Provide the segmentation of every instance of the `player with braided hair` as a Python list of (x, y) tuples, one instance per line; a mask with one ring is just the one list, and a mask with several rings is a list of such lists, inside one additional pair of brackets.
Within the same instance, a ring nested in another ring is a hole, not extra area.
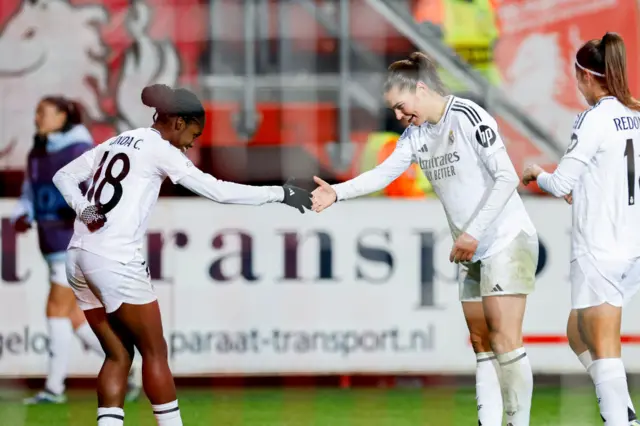
[[(128, 373), (135, 345), (142, 356), (142, 372), (144, 389), (151, 403), (159, 426), (182, 426), (176, 395), (176, 391), (169, 365), (158, 302), (150, 282), (148, 269), (141, 253), (150, 211), (157, 201), (161, 185), (166, 177), (200, 195), (220, 203), (257, 205), (276, 202), (282, 202), (303, 212), (311, 207), (311, 193), (287, 183), (282, 186), (255, 187), (220, 181), (196, 168), (184, 154), (201, 134), (205, 123), (204, 108), (196, 96), (186, 89), (175, 89), (162, 85), (153, 85), (142, 90), (142, 103), (156, 109), (153, 126), (128, 131), (106, 141), (62, 168), (54, 177), (54, 183), (77, 215), (74, 232), (68, 249), (67, 274), (77, 300), (106, 352), (106, 358), (98, 379), (98, 426), (121, 426), (124, 421), (123, 407)], [(78, 184), (90, 178), (91, 183), (85, 196), (80, 190)]]

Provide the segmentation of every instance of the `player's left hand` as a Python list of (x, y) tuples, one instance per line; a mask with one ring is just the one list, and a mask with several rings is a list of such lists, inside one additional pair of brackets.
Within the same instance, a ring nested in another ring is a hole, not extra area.
[(522, 178), (522, 182), (525, 186), (529, 184), (531, 182), (537, 180), (538, 175), (542, 173), (544, 171), (541, 167), (536, 164), (534, 164), (529, 166), (524, 170)]
[(86, 225), (90, 232), (94, 232), (103, 227), (107, 221), (107, 219), (103, 212), (101, 206), (90, 205), (83, 210), (80, 217), (80, 221), (81, 221)]
[(455, 241), (449, 257), (450, 262), (458, 263), (471, 261), (476, 251), (478, 244), (478, 240), (466, 233), (462, 233)]

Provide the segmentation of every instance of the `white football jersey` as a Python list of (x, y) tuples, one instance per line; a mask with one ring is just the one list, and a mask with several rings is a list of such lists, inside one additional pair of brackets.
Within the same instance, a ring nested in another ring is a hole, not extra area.
[[(284, 197), (283, 187), (273, 186), (250, 186), (221, 181), (201, 171), (178, 149), (162, 138), (159, 132), (152, 128), (141, 128), (125, 132), (103, 143), (79, 157), (57, 172), (54, 183), (79, 216), (89, 205), (100, 205), (107, 219), (105, 226), (91, 233), (82, 221), (75, 219), (74, 234), (69, 244), (69, 248), (79, 248), (107, 258), (126, 263), (136, 258), (144, 258), (141, 253), (150, 213), (157, 201), (162, 183), (168, 176), (174, 184), (179, 183), (197, 194), (221, 203), (259, 205), (270, 202), (281, 202)], [(85, 195), (79, 190), (78, 184), (90, 178), (90, 185)]]
[(80, 248), (102, 256), (126, 263), (135, 257), (136, 251), (141, 250), (149, 216), (157, 201), (162, 183), (167, 176), (174, 183), (190, 173), (194, 166), (183, 153), (162, 138), (157, 130), (150, 128), (141, 128), (125, 132), (100, 144), (91, 151), (93, 164), (90, 185), (86, 193), (87, 204), (101, 204), (107, 219), (105, 226), (92, 234), (81, 221), (76, 221), (73, 235), (69, 247)]
[[(471, 101), (450, 96), (443, 115), (438, 123), (408, 127), (399, 140), (395, 150), (387, 160), (374, 169), (350, 181), (334, 186), (339, 199), (347, 199), (377, 190), (380, 185), (385, 186), (406, 170), (413, 161), (419, 164), (443, 205), (454, 240), (465, 231), (480, 241), (473, 260), (480, 260), (498, 252), (504, 248), (522, 231), (535, 236), (535, 229), (516, 190), (518, 178), (498, 132), (496, 121), (483, 109)], [(487, 206), (497, 175), (507, 176), (509, 183), (498, 197), (503, 199), (496, 206)], [(486, 218), (491, 218), (490, 223), (480, 223)]]
[(572, 260), (588, 252), (600, 260), (614, 259), (619, 260), (633, 259), (640, 256), (640, 160), (640, 113), (626, 107), (614, 97), (609, 96), (600, 99), (594, 106), (580, 114), (575, 121), (571, 141), (564, 157), (575, 159), (587, 165), (587, 170), (581, 174), (573, 190)]

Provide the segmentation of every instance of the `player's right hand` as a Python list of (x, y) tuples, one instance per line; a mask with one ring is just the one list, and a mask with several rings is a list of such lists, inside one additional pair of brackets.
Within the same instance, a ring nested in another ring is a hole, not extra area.
[(313, 198), (312, 199), (313, 204), (312, 207), (313, 210), (318, 213), (329, 207), (337, 201), (337, 195), (334, 189), (327, 182), (316, 176), (314, 176), (314, 182), (319, 185), (312, 193)]
[(307, 191), (303, 189), (293, 185), (294, 179), (290, 178), (283, 186), (284, 192), (284, 198), (282, 202), (288, 205), (297, 209), (304, 214), (306, 209), (304, 208), (311, 209), (311, 194)]
[(21, 215), (14, 223), (14, 230), (18, 233), (23, 233), (27, 231), (31, 228), (31, 223), (29, 220), (27, 215)]
[(81, 212), (80, 221), (86, 225), (90, 232), (94, 232), (99, 229), (103, 227), (107, 220), (106, 216), (102, 213), (102, 209), (98, 206), (94, 205), (90, 205)]

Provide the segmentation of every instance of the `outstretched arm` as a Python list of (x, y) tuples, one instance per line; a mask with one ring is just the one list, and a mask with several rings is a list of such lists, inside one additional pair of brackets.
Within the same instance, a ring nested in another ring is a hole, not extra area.
[(266, 203), (281, 202), (284, 200), (284, 192), (283, 187), (275, 186), (264, 186), (264, 187), (245, 185), (222, 181), (192, 166), (193, 170), (190, 173), (177, 181), (177, 183), (197, 194), (216, 202), (229, 204), (261, 205)]
[(283, 186), (252, 186), (222, 181), (200, 170), (182, 153), (173, 146), (164, 146), (164, 152), (158, 158), (158, 167), (161, 174), (170, 178), (174, 184), (179, 184), (197, 194), (216, 202), (228, 204), (261, 205), (267, 203), (282, 202), (304, 213), (304, 208), (311, 209), (311, 194), (303, 189), (297, 187), (288, 182)]
[(352, 179), (342, 183), (334, 185), (330, 185), (326, 182), (318, 177), (314, 177), (315, 182), (320, 186), (313, 192), (313, 211), (320, 212), (339, 200), (344, 200), (354, 198), (381, 190), (392, 182), (411, 166), (412, 153), (410, 141), (403, 136), (399, 140), (394, 151), (386, 160), (376, 167)]

